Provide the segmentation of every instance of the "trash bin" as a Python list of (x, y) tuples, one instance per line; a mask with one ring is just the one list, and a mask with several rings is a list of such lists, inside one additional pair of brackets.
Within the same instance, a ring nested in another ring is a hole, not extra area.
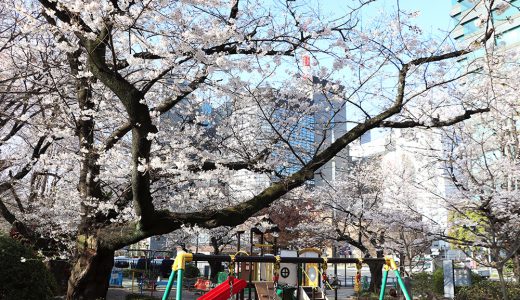
[(296, 291), (296, 287), (292, 286), (284, 285), (279, 285), (276, 292), (279, 297), (283, 300), (294, 300), (296, 299), (294, 293)]
[(227, 280), (228, 278), (228, 274), (225, 272), (219, 272), (217, 275), (217, 283), (220, 284)]

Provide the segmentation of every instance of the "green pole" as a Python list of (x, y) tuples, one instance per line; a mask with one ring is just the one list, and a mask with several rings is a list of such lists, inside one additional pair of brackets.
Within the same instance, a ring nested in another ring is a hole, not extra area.
[[(177, 279), (176, 296), (176, 300), (182, 300), (182, 281), (184, 269), (180, 269), (177, 271), (178, 275)], [(408, 298), (407, 300), (409, 300)]]
[(406, 300), (411, 300), (410, 296), (409, 295), (405, 285), (400, 275), (398, 269), (394, 270), (399, 284), (404, 295)]
[(165, 291), (163, 295), (162, 300), (167, 300), (169, 296), (170, 291), (174, 281), (175, 275), (175, 271), (172, 270), (171, 274), (170, 274), (169, 278)]
[(385, 265), (385, 267), (383, 271), (383, 275), (381, 288), (380, 293), (379, 300), (384, 300), (385, 291), (386, 287), (388, 272), (388, 270)]

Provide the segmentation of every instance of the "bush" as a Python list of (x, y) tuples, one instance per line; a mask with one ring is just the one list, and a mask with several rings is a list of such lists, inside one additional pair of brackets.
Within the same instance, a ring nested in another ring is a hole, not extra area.
[(471, 272), (471, 284), (474, 285), (478, 284), (483, 281), (486, 280), (485, 278), (477, 274), (478, 273)]
[(419, 272), (421, 273), (416, 273), (412, 275), (411, 280), (412, 278), (413, 295), (419, 297), (426, 297), (429, 293), (433, 292), (433, 287), (432, 274), (425, 272)]
[(433, 291), (435, 294), (442, 295), (444, 294), (444, 273), (442, 268), (438, 268), (433, 272), (432, 277)]
[(57, 290), (57, 285), (51, 273), (33, 251), (12, 238), (0, 235), (0, 299), (5, 300), (17, 300), (22, 299), (29, 300), (52, 299)]
[(412, 286), (414, 296), (419, 296), (426, 297), (431, 294), (439, 296), (443, 295), (444, 291), (444, 285), (443, 270), (444, 269), (440, 268), (435, 270), (432, 274), (425, 272), (416, 273), (412, 275)]
[[(498, 300), (502, 299), (500, 283), (496, 281), (491, 281), (483, 280), (476, 284), (466, 287), (461, 287), (456, 295), (455, 300)], [(516, 283), (507, 283), (507, 291), (510, 299), (520, 299), (520, 284)]]

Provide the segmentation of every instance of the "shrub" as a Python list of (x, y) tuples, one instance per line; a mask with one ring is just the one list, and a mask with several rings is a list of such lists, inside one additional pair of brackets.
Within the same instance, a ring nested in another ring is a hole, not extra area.
[[(502, 299), (500, 283), (496, 281), (490, 281), (484, 280), (477, 283), (467, 287), (461, 287), (456, 295), (455, 300), (498, 300)], [(510, 299), (520, 299), (520, 284), (516, 283), (507, 283), (507, 291)]]
[(471, 272), (471, 284), (473, 285), (478, 284), (483, 281), (486, 280), (485, 278), (477, 274), (478, 273)]
[(433, 272), (432, 277), (432, 284), (433, 284), (432, 288), (434, 293), (439, 295), (443, 295), (444, 293), (444, 273), (442, 268), (438, 268)]
[(419, 297), (424, 297), (426, 296), (433, 291), (433, 287), (432, 274), (425, 272), (419, 272), (421, 273), (417, 273), (413, 274), (411, 278), (412, 280), (413, 291), (413, 295)]
[(412, 274), (412, 286), (414, 296), (418, 296), (427, 297), (432, 294), (439, 296), (443, 295), (444, 291), (444, 286), (443, 269), (439, 268), (432, 273), (423, 272)]
[(5, 300), (17, 300), (22, 299), (29, 300), (52, 299), (57, 289), (56, 283), (51, 273), (33, 251), (12, 238), (7, 237), (0, 234), (0, 299)]

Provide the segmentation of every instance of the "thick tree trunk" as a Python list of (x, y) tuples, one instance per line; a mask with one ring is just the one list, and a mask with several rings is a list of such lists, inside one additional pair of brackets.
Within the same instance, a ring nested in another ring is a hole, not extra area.
[(371, 292), (376, 292), (380, 289), (382, 281), (382, 270), (384, 263), (378, 262), (374, 263), (367, 264), (369, 265), (369, 267), (371, 275), (371, 280), (369, 290)]
[[(218, 273), (223, 271), (224, 270), (223, 266), (221, 262), (209, 262), (210, 268), (210, 275), (211, 273), (210, 279), (213, 283), (217, 283), (218, 279)], [(210, 239), (211, 244), (213, 248), (213, 254), (216, 255), (220, 254), (220, 246), (219, 239), (218, 239), (214, 236), (213, 235)]]
[(382, 269), (385, 263), (381, 262), (374, 262), (376, 263), (372, 263), (368, 264), (370, 270), (371, 278), (369, 289), (370, 292), (377, 292), (380, 290), (382, 281)]
[(114, 251), (108, 250), (98, 250), (85, 248), (78, 256), (72, 270), (68, 283), (67, 300), (83, 300), (105, 299), (109, 284), (109, 280), (114, 260)]
[(68, 285), (68, 280), (71, 274), (71, 265), (69, 261), (65, 260), (49, 260), (46, 264), (50, 271), (53, 275), (58, 285), (58, 291), (59, 295), (64, 295), (67, 293)]
[(500, 285), (502, 294), (502, 299), (505, 300), (509, 300), (505, 281), (503, 273), (503, 267), (497, 267), (497, 271), (499, 276)]

